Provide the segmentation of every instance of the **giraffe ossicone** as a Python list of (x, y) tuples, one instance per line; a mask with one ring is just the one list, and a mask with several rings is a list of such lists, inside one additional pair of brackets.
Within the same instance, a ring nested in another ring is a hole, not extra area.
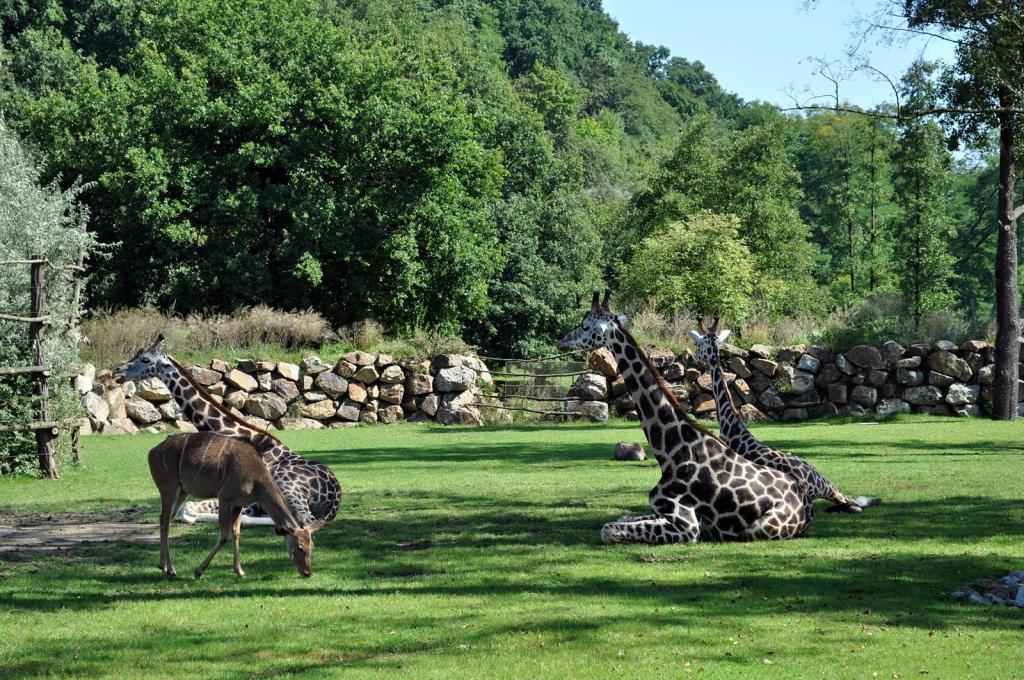
[[(132, 360), (119, 367), (114, 373), (119, 381), (156, 377), (166, 386), (188, 420), (201, 432), (214, 432), (250, 442), (262, 458), (295, 518), (303, 526), (311, 525), (318, 520), (328, 521), (334, 518), (340, 505), (341, 489), (336, 477), (326, 465), (299, 456), (273, 435), (249, 423), (219, 403), (191, 377), (190, 373), (162, 349), (163, 333), (151, 345), (139, 350)], [(185, 504), (182, 517), (186, 521), (217, 519), (218, 511), (216, 500)], [(257, 505), (250, 505), (242, 512), (245, 524), (265, 524), (265, 513)]]
[(813, 517), (813, 505), (804, 501), (794, 480), (779, 471), (746, 460), (736, 454), (724, 442), (689, 418), (643, 350), (608, 306), (610, 291), (606, 291), (603, 302), (595, 291), (591, 308), (578, 326), (557, 343), (560, 351), (609, 347), (637, 409), (644, 430), (661, 470), (661, 478), (648, 495), (652, 514), (638, 517), (623, 517), (602, 527), (601, 536), (604, 542), (672, 543), (705, 540), (747, 540), (792, 538), (804, 534)]
[(810, 464), (790, 453), (777, 450), (761, 442), (751, 434), (736, 409), (724, 375), (721, 363), (720, 346), (729, 336), (729, 330), (719, 332), (719, 317), (708, 325), (702, 317), (698, 317), (699, 332), (692, 329), (689, 333), (696, 345), (698, 363), (708, 366), (711, 376), (721, 439), (738, 454), (748, 460), (783, 472), (796, 481), (806, 502), (810, 503), (819, 498), (829, 500), (834, 504), (825, 510), (831, 512), (860, 513), (863, 507), (880, 504), (879, 498), (862, 496), (852, 499), (841, 493), (835, 485)]

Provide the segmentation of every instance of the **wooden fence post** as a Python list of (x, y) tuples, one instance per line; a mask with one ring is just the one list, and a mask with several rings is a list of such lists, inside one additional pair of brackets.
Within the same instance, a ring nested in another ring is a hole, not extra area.
[[(54, 453), (55, 428), (35, 429), (40, 469), (42, 474), (53, 479), (59, 479), (59, 472)], [(46, 316), (44, 256), (37, 256), (31, 267), (31, 317), (40, 319)], [(29, 327), (29, 341), (35, 355), (35, 365), (45, 366), (44, 337), (44, 321), (33, 321)], [(40, 422), (50, 421), (48, 384), (46, 375), (39, 372), (36, 376), (36, 386), (35, 390)]]

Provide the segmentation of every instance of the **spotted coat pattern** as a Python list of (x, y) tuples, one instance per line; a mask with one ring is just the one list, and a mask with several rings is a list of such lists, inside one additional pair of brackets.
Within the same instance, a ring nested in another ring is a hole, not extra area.
[[(188, 420), (200, 431), (214, 432), (248, 441), (253, 444), (266, 464), (295, 519), (304, 527), (318, 520), (329, 521), (335, 517), (340, 505), (341, 490), (338, 480), (326, 465), (301, 457), (268, 432), (247, 423), (218, 403), (201, 387), (195, 382), (184, 368), (160, 349), (159, 341), (149, 348), (141, 350), (132, 361), (118, 369), (118, 374), (130, 381), (154, 376), (164, 383)], [(216, 515), (218, 511), (216, 501), (203, 501), (193, 504), (193, 512)], [(264, 516), (264, 512), (256, 504), (245, 507), (244, 514), (250, 516)]]
[(693, 332), (698, 351), (697, 360), (709, 367), (711, 375), (721, 438), (728, 446), (745, 459), (783, 472), (795, 480), (805, 501), (810, 502), (819, 498), (830, 500), (838, 511), (856, 513), (861, 511), (860, 505), (840, 492), (834, 484), (811, 465), (790, 453), (777, 450), (757, 440), (749, 431), (737, 413), (724, 377), (719, 350), (720, 340), (716, 323), (714, 328), (701, 333)]
[(661, 543), (792, 538), (804, 534), (813, 517), (813, 506), (803, 500), (795, 481), (781, 472), (749, 461), (737, 455), (722, 441), (690, 420), (642, 349), (608, 309), (606, 300), (600, 304), (596, 293), (592, 309), (577, 328), (558, 343), (561, 350), (608, 347), (615, 356), (619, 370), (635, 404), (644, 430), (661, 470), (660, 480), (649, 494), (650, 516), (624, 517), (603, 526), (601, 534), (603, 542)]

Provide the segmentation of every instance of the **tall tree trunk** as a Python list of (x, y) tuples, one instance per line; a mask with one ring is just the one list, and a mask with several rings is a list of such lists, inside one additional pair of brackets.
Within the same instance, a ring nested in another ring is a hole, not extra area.
[(997, 211), (998, 231), (996, 258), (996, 308), (997, 330), (995, 364), (994, 418), (1002, 420), (1014, 420), (1017, 416), (1018, 386), (1019, 375), (1020, 331), (1018, 289), (1017, 225), (1014, 216), (1015, 182), (1014, 131), (1015, 115), (1007, 110), (1016, 105), (1016, 98), (1010, 89), (1003, 87), (1000, 92), (1000, 106), (1005, 110), (998, 115), (1000, 129), (999, 146), (999, 185)]
[(877, 225), (877, 216), (876, 209), (877, 195), (876, 176), (875, 153), (876, 153), (874, 136), (873, 136), (870, 152), (870, 221), (868, 247), (869, 274), (868, 289), (869, 293), (874, 291), (876, 284), (875, 244)]

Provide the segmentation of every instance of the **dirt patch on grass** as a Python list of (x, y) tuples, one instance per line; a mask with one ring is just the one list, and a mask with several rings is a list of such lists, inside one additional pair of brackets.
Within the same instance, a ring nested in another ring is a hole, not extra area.
[(131, 521), (142, 510), (135, 508), (125, 508), (104, 511), (45, 513), (0, 512), (0, 554), (7, 553), (19, 554), (68, 550), (85, 543), (124, 541), (135, 543), (152, 544), (159, 542), (159, 530), (156, 524)]

